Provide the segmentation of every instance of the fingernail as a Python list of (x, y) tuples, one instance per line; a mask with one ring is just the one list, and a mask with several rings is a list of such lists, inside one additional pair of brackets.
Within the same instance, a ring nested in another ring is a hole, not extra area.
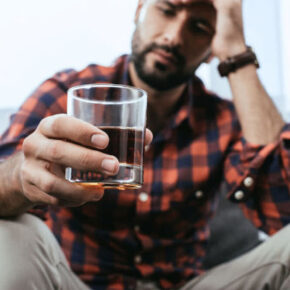
[(145, 152), (148, 152), (150, 149), (150, 145), (146, 145), (145, 148)]
[(99, 148), (102, 149), (106, 147), (108, 143), (108, 138), (105, 136), (101, 134), (96, 134), (92, 136), (91, 139), (92, 144), (93, 144)]
[(103, 167), (101, 168), (108, 172), (112, 172), (111, 173), (115, 172), (117, 166), (117, 162), (115, 160), (111, 159), (104, 159), (102, 162), (101, 166)]

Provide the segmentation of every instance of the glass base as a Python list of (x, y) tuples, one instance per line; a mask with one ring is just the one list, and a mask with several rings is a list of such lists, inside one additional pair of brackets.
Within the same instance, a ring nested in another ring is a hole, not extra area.
[(143, 183), (143, 168), (140, 166), (128, 164), (121, 163), (120, 165), (118, 174), (113, 176), (104, 175), (100, 173), (92, 172), (86, 172), (70, 168), (66, 168), (66, 179), (72, 182), (77, 183), (83, 186), (88, 187), (98, 187), (106, 189), (117, 189), (121, 190), (130, 189), (137, 189), (141, 187)]

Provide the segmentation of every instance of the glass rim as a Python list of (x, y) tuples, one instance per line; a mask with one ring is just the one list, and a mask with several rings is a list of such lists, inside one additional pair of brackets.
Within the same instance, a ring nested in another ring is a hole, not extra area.
[[(100, 83), (96, 84), (86, 84), (70, 87), (67, 92), (67, 96), (80, 101), (82, 102), (94, 104), (110, 104), (114, 105), (134, 103), (138, 102), (143, 99), (147, 99), (147, 93), (145, 90), (135, 87), (127, 85), (120, 84), (104, 83)], [(104, 88), (106, 87), (111, 88), (126, 89), (132, 91), (137, 91), (141, 93), (139, 98), (131, 100), (114, 101), (98, 100), (92, 100), (84, 99), (80, 97), (74, 95), (73, 92), (80, 89), (99, 88)]]

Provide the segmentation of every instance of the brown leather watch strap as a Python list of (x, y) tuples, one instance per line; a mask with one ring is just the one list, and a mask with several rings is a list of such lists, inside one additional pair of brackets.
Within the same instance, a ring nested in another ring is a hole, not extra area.
[(232, 72), (235, 72), (236, 70), (249, 64), (253, 64), (258, 68), (260, 67), (257, 59), (256, 55), (253, 50), (250, 46), (247, 46), (247, 47), (246, 51), (242, 53), (226, 59), (225, 61), (221, 62), (218, 66), (218, 70), (219, 72), (222, 77), (227, 76)]

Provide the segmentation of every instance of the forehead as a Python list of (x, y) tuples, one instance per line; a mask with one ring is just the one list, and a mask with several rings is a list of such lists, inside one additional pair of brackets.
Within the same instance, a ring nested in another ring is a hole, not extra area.
[[(167, 1), (177, 5), (189, 5), (197, 3), (206, 3), (212, 5), (213, 0), (167, 0)], [(158, 0), (161, 1), (163, 0)]]
[(197, 10), (201, 10), (201, 11), (210, 13), (211, 15), (215, 15), (216, 11), (212, 2), (214, 0), (153, 0), (149, 1), (147, 0), (147, 2), (151, 2), (151, 3), (168, 5), (169, 6), (176, 9), (185, 9), (190, 12), (191, 11), (193, 12)]
[(213, 4), (213, 0), (150, 0), (146, 0), (149, 2), (162, 5), (167, 5), (174, 9), (179, 10), (186, 10), (190, 15), (204, 17), (214, 24), (216, 16), (216, 9), (215, 9)]
[(201, 5), (213, 8), (213, 0), (150, 0), (157, 3), (164, 3), (171, 4), (178, 7), (189, 7), (194, 6)]

